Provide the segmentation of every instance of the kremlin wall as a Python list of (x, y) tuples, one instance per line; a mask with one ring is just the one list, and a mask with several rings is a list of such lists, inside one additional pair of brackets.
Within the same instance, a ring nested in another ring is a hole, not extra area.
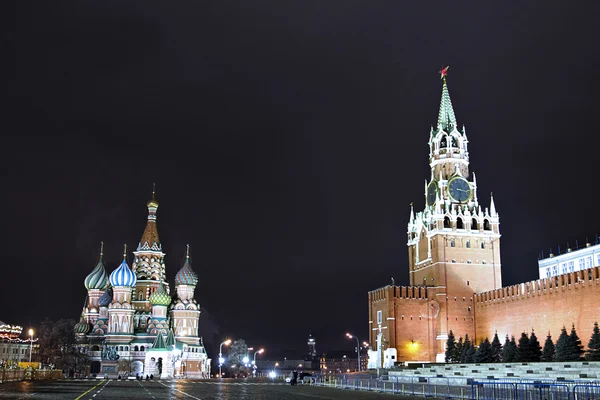
[[(415, 213), (412, 203), (407, 231), (409, 260), (408, 269), (411, 286), (402, 287), (392, 284), (368, 292), (370, 343), (374, 344), (369, 352), (369, 368), (390, 367), (397, 362), (444, 362), (446, 343), (450, 330), (458, 338), (468, 334), (478, 344), (487, 337), (491, 340), (496, 332), (503, 343), (506, 335), (518, 338), (522, 332), (535, 332), (542, 341), (549, 332), (555, 342), (563, 326), (569, 329), (573, 323), (585, 346), (591, 335), (594, 323), (600, 319), (600, 245), (592, 246), (588, 243), (584, 249), (570, 252), (569, 259), (578, 260), (572, 263), (561, 259), (563, 270), (567, 265), (571, 272), (502, 288), (500, 241), (500, 217), (491, 194), (487, 206), (478, 198), (476, 174), (469, 174), (468, 140), (465, 127), (459, 128), (450, 98), (444, 68), (441, 72), (443, 82), (440, 108), (436, 126), (431, 128), (428, 144), (431, 175), (424, 188), (425, 206), (423, 211)], [(540, 271), (553, 272), (554, 260), (548, 259), (540, 261)]]

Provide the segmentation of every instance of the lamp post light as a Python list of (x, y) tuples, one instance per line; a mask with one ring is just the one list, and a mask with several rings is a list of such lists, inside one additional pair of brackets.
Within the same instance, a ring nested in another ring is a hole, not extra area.
[(29, 332), (30, 338), (30, 350), (29, 361), (31, 364), (32, 358), (32, 350), (33, 336), (34, 332), (33, 329), (29, 329), (28, 334)]
[(360, 341), (358, 337), (354, 336), (349, 333), (346, 333), (346, 336), (351, 339), (354, 338), (356, 339), (357, 345), (356, 349), (357, 353), (357, 372), (360, 372)]
[(224, 362), (224, 360), (222, 356), (222, 347), (225, 343), (226, 346), (232, 343), (230, 339), (228, 339), (226, 340), (220, 344), (219, 359), (219, 379), (221, 379), (222, 375), (222, 371), (221, 369)]
[(256, 368), (257, 370), (256, 362), (256, 358), (257, 354), (261, 354), (265, 351), (264, 350), (262, 347), (259, 351), (258, 349), (254, 354), (253, 365), (254, 366), (253, 370), (253, 374), (256, 375)]

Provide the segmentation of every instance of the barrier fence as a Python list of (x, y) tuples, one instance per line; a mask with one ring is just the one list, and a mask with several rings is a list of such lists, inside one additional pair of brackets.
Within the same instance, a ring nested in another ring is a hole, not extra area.
[(456, 379), (441, 377), (390, 377), (386, 379), (361, 377), (357, 378), (347, 375), (327, 376), (321, 375), (316, 377), (315, 385), (346, 390), (358, 390), (436, 398), (451, 399), (496, 400), (600, 400), (600, 381), (578, 381), (530, 380), (515, 378), (510, 379), (474, 381), (470, 379), (467, 385), (456, 384)]
[(59, 379), (63, 378), (63, 374), (61, 370), (37, 370), (15, 369), (0, 369), (0, 383), (16, 381), (27, 380), (40, 380), (55, 379)]

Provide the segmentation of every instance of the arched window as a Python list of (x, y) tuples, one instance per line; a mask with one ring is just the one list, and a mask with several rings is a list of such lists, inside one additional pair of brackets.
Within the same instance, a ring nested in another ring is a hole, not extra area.
[(92, 345), (91, 351), (99, 351), (100, 349), (98, 345), (94, 345), (93, 347)]
[(468, 239), (466, 242), (466, 248), (470, 248), (471, 246), (470, 247), (470, 242)]
[(457, 218), (457, 229), (464, 229), (464, 226), (462, 218), (458, 217), (460, 218)]
[(145, 351), (145, 347), (143, 346), (141, 346), (140, 349), (140, 351), (143, 351), (141, 352)]
[(450, 247), (455, 247), (455, 241), (456, 240), (452, 239), (450, 241)]
[(119, 351), (123, 351), (123, 346), (119, 346)]
[(473, 230), (478, 230), (479, 228), (477, 221), (477, 219), (475, 218), (472, 219), (471, 228)]
[(481, 245), (481, 249), (485, 249), (485, 244), (482, 240)]
[(446, 136), (444, 135), (441, 140), (440, 145), (441, 148), (443, 148), (447, 147), (447, 143)]
[(143, 293), (141, 290), (138, 294), (138, 300), (141, 300), (139, 301), (143, 300)]
[(445, 217), (444, 218), (444, 228), (450, 228), (451, 226), (450, 222), (450, 218), (447, 216)]
[(134, 347), (134, 351), (139, 351), (139, 347), (137, 345)]
[(491, 230), (491, 229), (490, 225), (489, 220), (485, 219), (484, 222), (484, 230)]

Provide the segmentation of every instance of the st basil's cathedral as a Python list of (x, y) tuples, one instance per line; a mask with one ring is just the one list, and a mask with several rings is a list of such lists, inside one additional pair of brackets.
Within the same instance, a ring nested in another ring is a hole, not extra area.
[(122, 263), (108, 276), (103, 260), (103, 248), (101, 248), (99, 262), (84, 281), (87, 294), (80, 321), (74, 326), (79, 350), (88, 356), (91, 364), (89, 373), (100, 376), (121, 377), (131, 376), (165, 378), (179, 377), (196, 378), (210, 377), (210, 361), (198, 332), (200, 307), (193, 295), (199, 278), (192, 269), (188, 245), (185, 262), (175, 277), (175, 292), (172, 293), (166, 277), (163, 249), (159, 239), (156, 220), (156, 215), (159, 204), (153, 191), (152, 199), (148, 203), (148, 220), (140, 242), (136, 250), (131, 267), (127, 264), (127, 251), (125, 246)]

